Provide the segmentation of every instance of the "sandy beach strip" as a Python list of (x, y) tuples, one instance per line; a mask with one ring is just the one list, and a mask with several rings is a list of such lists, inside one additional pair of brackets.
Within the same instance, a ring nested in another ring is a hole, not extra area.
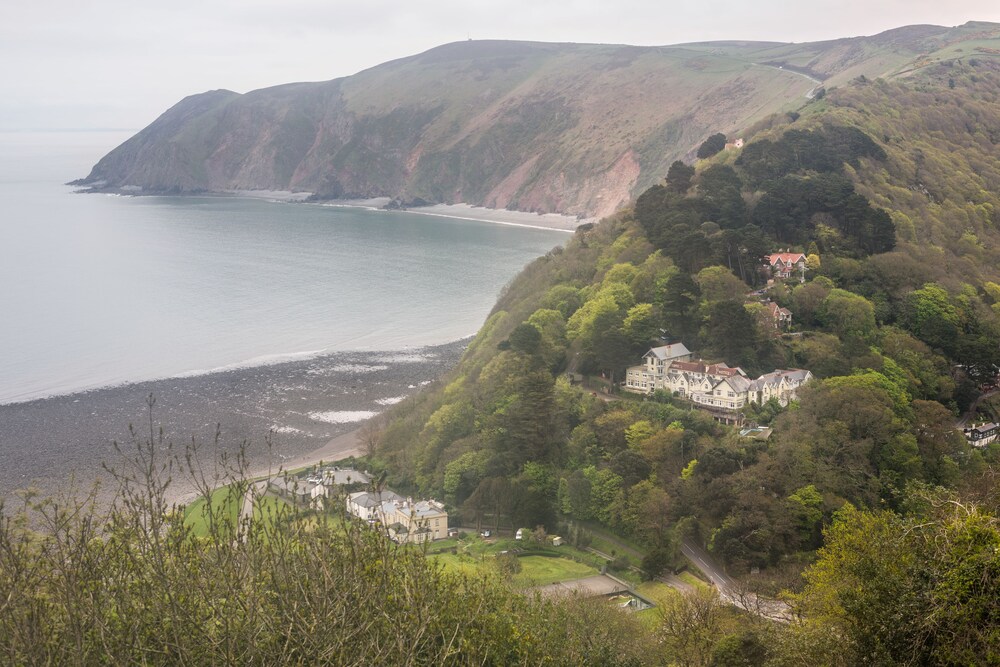
[(391, 200), (385, 196), (381, 198), (332, 200), (317, 202), (305, 202), (322, 206), (356, 208), (415, 214), (512, 226), (569, 232), (573, 232), (581, 224), (598, 222), (598, 218), (582, 218), (556, 213), (543, 214), (521, 211), (489, 208), (462, 203), (452, 204), (438, 204), (400, 209), (385, 209)]
[(545, 214), (484, 208), (463, 204), (439, 204), (408, 209), (404, 212), (424, 215), (521, 227), (561, 231), (572, 233), (579, 225), (589, 222), (595, 222), (597, 219), (578, 219), (574, 217), (558, 214)]

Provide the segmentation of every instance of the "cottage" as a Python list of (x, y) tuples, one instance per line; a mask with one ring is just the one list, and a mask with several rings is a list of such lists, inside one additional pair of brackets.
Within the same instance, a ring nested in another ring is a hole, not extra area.
[(792, 314), (789, 309), (782, 307), (771, 301), (768, 301), (764, 304), (771, 321), (776, 329), (782, 330), (790, 327), (792, 323)]
[(371, 483), (371, 477), (367, 473), (350, 468), (341, 468), (337, 466), (321, 469), (320, 474), (308, 480), (314, 484), (311, 490), (311, 497), (315, 505), (320, 506), (323, 499), (331, 498), (341, 493), (348, 487), (359, 484), (367, 484)]
[(786, 279), (791, 277), (794, 273), (798, 273), (803, 281), (806, 268), (806, 256), (802, 253), (798, 253), (785, 252), (772, 254), (767, 256), (767, 260), (772, 274), (774, 278)]
[(970, 445), (978, 447), (983, 447), (995, 441), (1000, 433), (1000, 426), (994, 423), (990, 422), (962, 430)]
[(312, 493), (316, 485), (315, 483), (293, 475), (282, 474), (268, 480), (268, 486), (269, 490), (294, 501), (303, 502), (309, 502), (312, 497)]

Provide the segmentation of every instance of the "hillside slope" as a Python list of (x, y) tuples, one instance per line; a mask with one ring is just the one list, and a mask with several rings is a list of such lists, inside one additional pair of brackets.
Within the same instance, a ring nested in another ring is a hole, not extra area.
[[(397, 486), (443, 497), (466, 522), (503, 527), (544, 525), (578, 538), (581, 522), (593, 522), (675, 557), (680, 538), (695, 536), (736, 573), (757, 568), (796, 575), (823, 543), (823, 529), (847, 508), (918, 512), (929, 493), (993, 494), (1000, 444), (973, 449), (955, 427), (957, 417), (998, 380), (1000, 353), (1000, 59), (978, 52), (938, 64), (894, 82), (855, 80), (792, 114), (775, 115), (750, 129), (747, 146), (700, 162), (697, 171), (671, 168), (672, 177), (640, 194), (634, 207), (579, 230), (569, 244), (530, 265), (510, 286), (447, 383), (393, 409), (376, 452)], [(742, 366), (752, 378), (777, 368), (809, 369), (817, 380), (802, 388), (792, 410), (773, 403), (741, 408), (743, 418), (773, 428), (769, 441), (749, 440), (664, 390), (645, 398), (629, 395), (600, 396), (608, 382), (663, 340), (680, 340), (705, 360)], [(759, 257), (785, 248), (811, 255), (805, 277), (766, 287)], [(791, 310), (794, 326), (785, 336), (768, 316), (762, 297)], [(586, 387), (569, 384), (566, 370), (593, 375)]]
[(800, 106), (821, 81), (831, 85), (863, 74), (870, 78), (932, 63), (938, 50), (1000, 35), (1000, 26), (971, 23), (959, 28), (916, 26), (865, 37), (802, 45), (736, 42), (650, 47), (486, 41), (454, 43), (329, 82), (284, 85), (243, 94), (217, 90), (186, 98), (100, 161), (81, 184), (147, 193), (275, 189), (311, 192), (322, 198), (387, 196), (447, 203), (464, 202), (498, 208), (589, 215), (608, 215), (660, 178), (673, 160), (689, 154), (712, 132), (734, 133), (771, 113)]

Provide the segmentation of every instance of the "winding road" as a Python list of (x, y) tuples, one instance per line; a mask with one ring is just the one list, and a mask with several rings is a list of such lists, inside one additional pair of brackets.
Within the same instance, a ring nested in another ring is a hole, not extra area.
[(682, 554), (704, 573), (719, 592), (721, 598), (727, 602), (750, 613), (757, 614), (776, 622), (789, 623), (793, 618), (791, 608), (781, 601), (763, 597), (751, 592), (743, 590), (737, 582), (727, 575), (714, 559), (691, 539), (686, 537), (681, 546)]

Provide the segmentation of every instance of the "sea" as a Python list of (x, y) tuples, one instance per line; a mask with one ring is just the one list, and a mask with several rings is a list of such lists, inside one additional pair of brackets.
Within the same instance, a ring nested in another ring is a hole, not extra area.
[(486, 318), (503, 286), (527, 263), (568, 240), (566, 232), (359, 207), (334, 206), (235, 196), (177, 197), (136, 197), (79, 193), (64, 183), (85, 176), (98, 159), (130, 136), (132, 132), (0, 132), (0, 405), (153, 379), (183, 377), (348, 351), (399, 350), (448, 342), (473, 334)]

